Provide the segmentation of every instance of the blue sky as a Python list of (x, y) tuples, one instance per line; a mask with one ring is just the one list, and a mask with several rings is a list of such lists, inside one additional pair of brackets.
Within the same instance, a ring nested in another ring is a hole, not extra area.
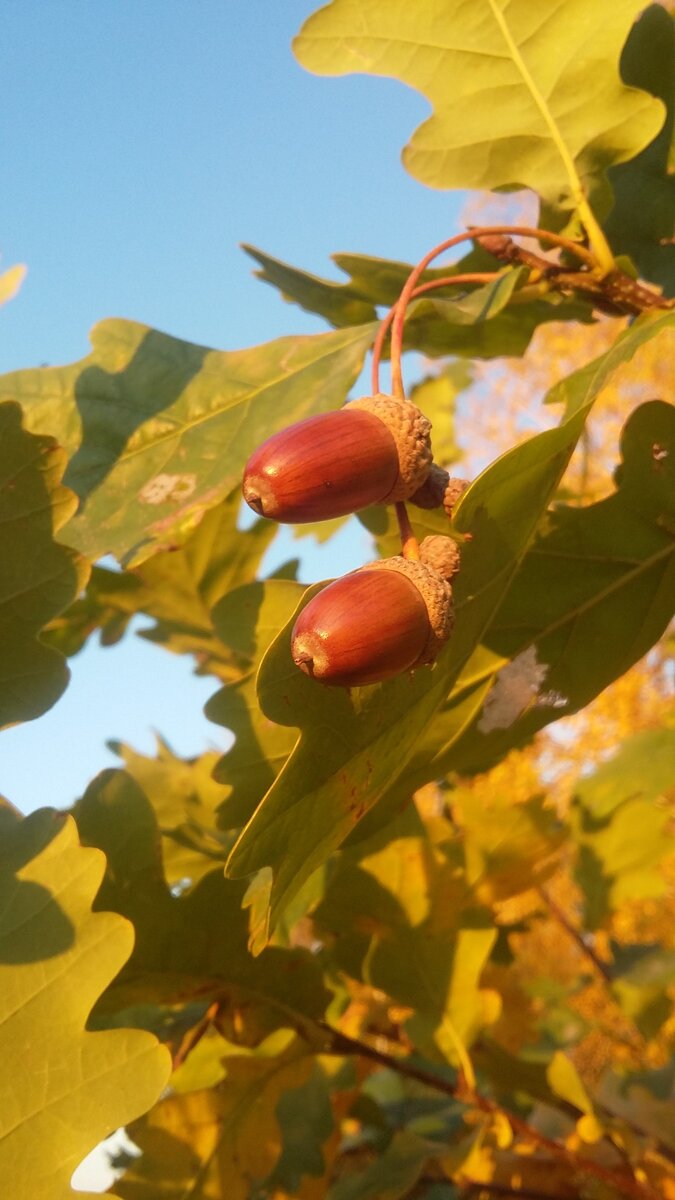
[[(0, 311), (0, 370), (72, 361), (87, 353), (90, 326), (105, 316), (128, 316), (197, 343), (230, 350), (291, 333), (320, 332), (324, 323), (281, 301), (274, 290), (256, 281), (238, 243), (245, 240), (318, 274), (338, 276), (328, 259), (332, 251), (354, 251), (414, 261), (455, 228), (462, 196), (425, 189), (404, 173), (399, 150), (430, 108), (421, 96), (392, 81), (362, 77), (318, 78), (296, 64), (289, 42), (316, 5), (308, 0), (56, 0), (49, 4), (26, 0), (3, 6), (3, 102), (0, 125), (4, 181), (0, 225), (0, 268), (24, 261), (30, 270), (19, 296)], [(103, 743), (111, 736), (151, 753), (153, 727), (185, 756), (223, 743), (223, 731), (207, 722), (201, 708), (216, 684), (192, 677), (190, 662), (129, 636), (121, 646), (103, 652), (95, 644), (71, 661), (73, 676), (68, 692), (45, 718), (2, 733), (0, 791), (25, 810), (45, 804), (69, 805), (96, 772), (116, 761)], [(307, 554), (304, 578), (319, 578), (363, 562), (363, 542), (344, 536), (328, 558)]]

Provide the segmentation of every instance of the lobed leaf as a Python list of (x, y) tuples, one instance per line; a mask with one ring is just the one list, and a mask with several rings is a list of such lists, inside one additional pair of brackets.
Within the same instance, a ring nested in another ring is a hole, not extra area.
[(0, 1048), (4, 1075), (0, 1090), (0, 1168), (4, 1186), (13, 1200), (65, 1200), (76, 1195), (69, 1186), (73, 1170), (90, 1150), (118, 1127), (154, 1104), (169, 1076), (169, 1053), (149, 1033), (126, 1029), (91, 1033), (84, 1029), (92, 1007), (131, 952), (134, 934), (128, 922), (110, 913), (92, 913), (92, 903), (106, 866), (101, 853), (79, 846), (74, 820), (43, 809), (22, 820), (4, 821), (0, 857)]
[(497, 936), (488, 910), (478, 906), (451, 846), (449, 855), (433, 849), (425, 836), (394, 837), (380, 850), (362, 849), (359, 863), (354, 862), (354, 851), (342, 857), (312, 918), (329, 947), (327, 954), (340, 970), (367, 982), (412, 1012), (402, 1021), (415, 1048), (434, 1060), (441, 1056), (456, 1066), (466, 1066), (466, 1049), (485, 1026), (491, 1024), (499, 1014), (499, 997), (480, 986), (480, 978)]
[(616, 254), (628, 254), (643, 277), (659, 285), (667, 296), (675, 295), (675, 177), (669, 169), (669, 157), (675, 126), (675, 18), (658, 4), (651, 4), (641, 15), (631, 31), (621, 57), (620, 68), (624, 82), (634, 87), (641, 88), (660, 99), (666, 106), (667, 115), (663, 127), (654, 139), (633, 159), (610, 169), (609, 176), (615, 200), (603, 227)]
[(249, 1022), (253, 1043), (277, 1028), (302, 1026), (303, 1017), (321, 1018), (329, 995), (323, 987), (319, 965), (304, 951), (272, 947), (257, 961), (247, 953), (247, 920), (241, 907), (244, 890), (242, 884), (224, 879), (222, 870), (216, 867), (185, 894), (174, 896), (164, 880), (155, 812), (138, 784), (126, 772), (109, 770), (99, 775), (73, 810), (83, 842), (104, 849), (108, 865), (96, 906), (121, 913), (132, 922), (136, 935), (133, 955), (99, 1005), (99, 1019), (137, 1003), (172, 1004), (219, 999), (224, 1013), (230, 1008), (239, 1012), (240, 1025)]
[(66, 687), (70, 675), (62, 655), (42, 643), (38, 636), (46, 624), (72, 601), (88, 576), (88, 564), (76, 551), (55, 541), (54, 535), (66, 521), (76, 505), (75, 497), (61, 483), (66, 456), (52, 437), (32, 435), (22, 428), (21, 411), (15, 403), (0, 404), (0, 585), (0, 727), (38, 717), (55, 703)]
[(127, 566), (141, 562), (156, 551), (181, 541), (206, 511), (237, 487), (248, 455), (270, 434), (290, 422), (341, 404), (361, 368), (363, 356), (375, 333), (371, 325), (313, 337), (288, 337), (243, 351), (221, 352), (190, 344), (130, 321), (108, 320), (94, 327), (91, 355), (72, 366), (19, 371), (0, 377), (0, 398), (18, 398), (24, 406), (31, 430), (55, 432), (71, 457), (65, 480), (81, 501), (77, 515), (69, 522), (68, 535), (74, 545), (94, 559), (112, 552)]
[(152, 1111), (129, 1127), (128, 1133), (142, 1152), (114, 1187), (121, 1200), (153, 1200), (157, 1197), (209, 1200), (219, 1196), (228, 1200), (248, 1200), (276, 1164), (282, 1149), (282, 1132), (275, 1112), (282, 1094), (306, 1082), (312, 1064), (304, 1044), (296, 1039), (278, 1054), (232, 1057), (225, 1060), (226, 1077), (223, 1083), (210, 1089), (166, 1096)]
[(296, 733), (285, 725), (270, 721), (260, 709), (256, 692), (257, 665), (269, 645), (294, 610), (303, 591), (302, 585), (290, 580), (270, 580), (244, 585), (229, 593), (214, 610), (213, 620), (224, 641), (237, 640), (240, 649), (250, 655), (248, 668), (238, 680), (227, 684), (208, 701), (205, 712), (209, 719), (229, 729), (234, 735), (234, 745), (219, 759), (214, 772), (216, 780), (227, 788), (220, 812), (220, 823), (223, 828), (240, 828), (250, 817), (290, 753), (297, 739)]
[(232, 841), (219, 826), (218, 811), (224, 797), (224, 790), (213, 780), (213, 770), (219, 756), (217, 751), (209, 751), (192, 760), (181, 759), (158, 737), (156, 758), (142, 755), (123, 743), (113, 742), (108, 744), (123, 761), (125, 772), (136, 782), (153, 809), (161, 839), (161, 856), (164, 874), (169, 887), (179, 886), (183, 889), (195, 883), (225, 859)]
[[(675, 607), (675, 407), (662, 401), (649, 401), (636, 409), (624, 428), (616, 494), (585, 508), (560, 506), (546, 515), (481, 643), (468, 661), (434, 723), (423, 736), (400, 782), (412, 789), (451, 770), (472, 772), (484, 770), (547, 724), (583, 707), (651, 648), (667, 628)], [(578, 411), (609, 379), (612, 371), (648, 337), (661, 336), (667, 354), (675, 319), (674, 314), (639, 321), (626, 331), (608, 354), (571, 378), (570, 387), (556, 389), (556, 397), (568, 396), (567, 413)]]
[(586, 191), (592, 198), (602, 189), (604, 172), (611, 165), (632, 158), (655, 137), (664, 121), (663, 105), (656, 99), (621, 83), (617, 63), (631, 23), (643, 6), (640, 0), (597, 0), (591, 7), (583, 0), (546, 0), (534, 6), (527, 0), (449, 0), (411, 5), (404, 0), (335, 0), (307, 19), (293, 45), (301, 65), (318, 74), (339, 75), (355, 72), (394, 77), (421, 92), (432, 103), (434, 114), (416, 130), (402, 157), (405, 166), (419, 181), (438, 188), (512, 189), (518, 186), (532, 188), (549, 203), (565, 210), (579, 206)]
[[(572, 810), (572, 835), (578, 849), (576, 877), (585, 899), (586, 921), (589, 928), (596, 928), (626, 900), (657, 897), (666, 893), (667, 883), (659, 868), (664, 858), (675, 849), (675, 838), (668, 829), (669, 815), (666, 807), (655, 802), (659, 791), (675, 786), (675, 730), (664, 729), (637, 736), (637, 742), (628, 741), (614, 759), (600, 767), (597, 773), (580, 782), (575, 805)], [(625, 768), (635, 754), (650, 748), (655, 750), (654, 760), (643, 759), (640, 778)]]
[[(500, 277), (495, 294), (491, 287), (466, 290), (465, 295), (450, 286), (433, 292), (434, 301), (412, 302), (404, 332), (404, 348), (435, 357), (454, 354), (462, 358), (491, 358), (502, 355), (523, 355), (538, 324), (562, 319), (588, 321), (592, 320), (592, 308), (586, 303), (551, 294), (534, 299), (513, 289), (521, 281), (518, 271)], [(340, 299), (344, 294), (360, 296), (363, 303), (389, 308), (395, 303), (412, 269), (408, 264), (361, 255), (337, 254), (332, 256), (337, 266), (351, 277), (349, 283), (339, 284), (316, 277), (282, 262), (251, 246), (244, 246), (245, 250), (263, 267), (255, 274), (262, 280), (280, 288), (283, 298), (321, 316), (338, 327), (345, 326), (350, 308), (344, 306)], [(426, 269), (420, 280), (426, 282), (459, 273), (494, 271), (498, 265), (493, 256), (478, 248), (450, 266)], [(485, 306), (486, 295), (493, 300)]]

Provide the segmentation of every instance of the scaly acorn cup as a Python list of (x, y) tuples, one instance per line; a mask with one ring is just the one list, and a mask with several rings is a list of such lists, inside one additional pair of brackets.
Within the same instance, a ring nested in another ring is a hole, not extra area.
[(310, 601), (299, 615), (292, 630), (291, 649), (294, 663), (309, 676), (325, 684), (345, 687), (360, 686), (384, 681), (407, 670), (432, 663), (451, 632), (453, 621), (452, 592), (450, 585), (437, 571), (421, 562), (396, 557), (368, 564), (327, 586)]
[(386, 504), (406, 499), (421, 487), (431, 467), (430, 422), (417, 407), (408, 401), (380, 394), (352, 401), (339, 410), (305, 419), (270, 437), (251, 456), (245, 468), (242, 490), (245, 500), (256, 513), (280, 522), (301, 523), (347, 515), (374, 503)]

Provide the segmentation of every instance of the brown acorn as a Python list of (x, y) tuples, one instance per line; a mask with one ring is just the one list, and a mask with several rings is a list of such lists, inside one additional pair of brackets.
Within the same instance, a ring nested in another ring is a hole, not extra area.
[(245, 468), (242, 490), (245, 500), (258, 514), (283, 522), (302, 523), (346, 515), (374, 503), (388, 503), (405, 499), (421, 486), (431, 466), (430, 423), (412, 403), (382, 395), (352, 401), (340, 410), (305, 419), (270, 437), (251, 456)]
[(348, 687), (365, 685), (383, 681), (412, 668), (433, 662), (452, 627), (452, 595), (450, 585), (436, 572), (422, 563), (393, 558), (369, 564), (327, 586), (310, 601), (298, 616), (291, 634), (292, 656), (297, 666), (307, 674), (325, 684)]

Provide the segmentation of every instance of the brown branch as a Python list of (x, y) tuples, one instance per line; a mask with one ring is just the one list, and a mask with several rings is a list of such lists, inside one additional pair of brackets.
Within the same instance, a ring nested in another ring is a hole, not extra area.
[(612, 979), (607, 965), (598, 958), (592, 947), (587, 944), (581, 931), (571, 923), (567, 915), (548, 892), (541, 886), (536, 890), (554, 918), (574, 941), (581, 952), (590, 963), (593, 968), (603, 979), (606, 983), (611, 985)]
[(527, 266), (548, 283), (551, 288), (564, 294), (582, 296), (601, 309), (613, 315), (637, 315), (653, 309), (670, 309), (675, 306), (675, 302), (640, 283), (624, 272), (616, 269), (599, 278), (587, 269), (571, 270), (515, 243), (512, 238), (504, 234), (489, 233), (476, 237), (476, 242), (500, 261), (510, 264)]
[(559, 1160), (567, 1163), (572, 1170), (593, 1176), (630, 1200), (662, 1200), (651, 1186), (621, 1172), (604, 1166), (579, 1154), (566, 1146), (548, 1137), (522, 1119), (476, 1091), (468, 1089), (465, 1083), (452, 1083), (406, 1061), (377, 1050), (369, 1044), (350, 1037), (334, 1029), (325, 1022), (317, 1022), (327, 1036), (323, 1053), (342, 1055), (354, 1055), (366, 1058), (449, 1096), (463, 1104), (475, 1107), (486, 1114), (503, 1116), (507, 1119), (513, 1131)]
[(453, 1181), (455, 1187), (466, 1191), (469, 1196), (476, 1194), (478, 1197), (482, 1191), (487, 1194), (490, 1200), (494, 1197), (516, 1197), (520, 1200), (569, 1200), (568, 1196), (556, 1195), (552, 1193), (543, 1193), (542, 1191), (525, 1188), (515, 1188), (505, 1184)]
[(172, 1069), (174, 1073), (184, 1063), (188, 1056), (203, 1038), (217, 1017), (220, 1007), (220, 1001), (214, 1001), (209, 1007), (199, 1022), (185, 1034), (172, 1060)]

